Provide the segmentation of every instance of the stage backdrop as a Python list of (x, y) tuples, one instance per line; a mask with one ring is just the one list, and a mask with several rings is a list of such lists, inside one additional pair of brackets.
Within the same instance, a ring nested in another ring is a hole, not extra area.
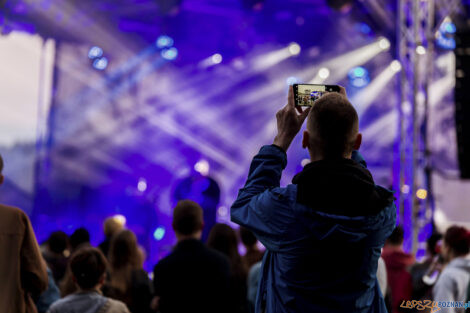
[[(107, 47), (105, 42), (97, 42), (110, 62), (104, 71), (95, 70), (88, 55), (91, 44), (60, 42), (57, 47), (55, 91), (49, 122), (49, 136), (39, 172), (34, 220), (41, 238), (57, 228), (70, 232), (84, 225), (90, 230), (94, 245), (102, 239), (101, 223), (106, 217), (118, 214), (126, 216), (128, 227), (134, 231), (149, 253), (148, 267), (169, 252), (175, 240), (171, 227), (171, 213), (178, 198), (190, 198), (202, 203), (206, 215), (213, 217), (206, 221), (206, 232), (214, 221), (229, 222), (229, 208), (246, 177), (251, 159), (263, 144), (271, 144), (276, 132), (275, 114), (286, 102), (288, 82), (318, 80), (318, 70), (327, 63), (332, 75), (325, 82), (345, 85), (361, 116), (361, 126), (364, 136), (363, 152), (378, 183), (390, 187), (392, 183), (393, 146), (396, 130), (396, 82), (388, 67), (393, 59), (389, 52), (377, 49), (378, 39), (355, 32), (358, 40), (332, 41), (328, 36), (304, 39), (299, 43), (306, 52), (295, 57), (289, 50), (289, 41), (280, 44), (276, 38), (257, 39), (244, 54), (220, 51), (227, 61), (209, 68), (183, 58), (194, 49), (205, 49), (175, 37), (174, 42), (180, 54), (174, 62), (163, 59), (160, 50), (152, 43), (130, 51), (129, 47)], [(371, 78), (387, 76), (363, 103), (361, 94), (367, 89), (354, 87), (347, 78), (349, 63), (367, 66)], [(308, 158), (298, 135), (288, 154), (289, 162), (282, 179), (282, 185), (288, 184), (295, 173), (300, 171)], [(360, 55), (372, 47), (369, 58)], [(216, 50), (210, 49), (208, 56)]]
[[(54, 94), (50, 110), (35, 84), (45, 80), (34, 80), (39, 70), (36, 65), (28, 72), (20, 72), (21, 64), (10, 71), (2, 71), (7, 65), (15, 66), (12, 60), (23, 60), (15, 49), (28, 52), (39, 43), (30, 43), (20, 48), (9, 42), (14, 52), (0, 59), (1, 95), (15, 91), (15, 97), (30, 95), (27, 109), (22, 109), (13, 117), (19, 97), (1, 105), (1, 139), (0, 152), (6, 156), (7, 189), (11, 182), (14, 186), (1, 192), (2, 202), (16, 203), (30, 213), (40, 242), (45, 240), (51, 231), (61, 229), (69, 233), (82, 225), (90, 230), (93, 245), (103, 240), (101, 225), (106, 217), (119, 214), (126, 218), (127, 226), (135, 232), (148, 253), (147, 270), (169, 251), (176, 240), (170, 226), (172, 209), (179, 198), (192, 198), (204, 206), (208, 226), (215, 221), (229, 222), (229, 208), (246, 177), (251, 159), (262, 145), (272, 143), (276, 129), (275, 114), (286, 102), (288, 84), (299, 82), (343, 84), (360, 115), (364, 143), (361, 150), (377, 183), (388, 187), (392, 186), (397, 126), (397, 67), (392, 65), (395, 58), (395, 1), (386, 1), (379, 10), (383, 15), (365, 13), (363, 5), (354, 6), (350, 12), (334, 11), (323, 1), (270, 1), (260, 10), (241, 8), (240, 1), (201, 1), (184, 1), (177, 15), (164, 17), (157, 15), (154, 1), (139, 1), (123, 8), (111, 3), (96, 7), (71, 3), (62, 16), (58, 7), (37, 7), (41, 12), (38, 28), (57, 39), (53, 88), (48, 82), (44, 86)], [(467, 202), (466, 186), (456, 197), (449, 197), (446, 187), (456, 168), (452, 94), (451, 53), (436, 49), (437, 68), (434, 74), (430, 97), (432, 104), (429, 131), (430, 147), (436, 172), (435, 190), (437, 221), (449, 220), (469, 221), (468, 210), (450, 209)], [(309, 154), (300, 147), (300, 135), (293, 143), (288, 155), (289, 162), (280, 183), (288, 184), (294, 174), (301, 170)], [(52, 67), (45, 66), (44, 73), (51, 72)], [(24, 125), (28, 131), (18, 129), (18, 125)], [(34, 93), (42, 100), (34, 102)]]

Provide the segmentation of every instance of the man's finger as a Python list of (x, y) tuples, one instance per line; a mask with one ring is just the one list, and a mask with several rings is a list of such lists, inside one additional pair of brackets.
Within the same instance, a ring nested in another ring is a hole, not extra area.
[(338, 92), (341, 94), (346, 97), (347, 97), (346, 89), (342, 86), (339, 86), (340, 91)]
[(295, 103), (293, 87), (292, 84), (290, 87), (289, 85), (288, 100), (288, 106), (292, 107), (293, 108), (295, 107)]
[(303, 111), (300, 115), (301, 122), (303, 123), (307, 117), (311, 109), (311, 107), (309, 107)]

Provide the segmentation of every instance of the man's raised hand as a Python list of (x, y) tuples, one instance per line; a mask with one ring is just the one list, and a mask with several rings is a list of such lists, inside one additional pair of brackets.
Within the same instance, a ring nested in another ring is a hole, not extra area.
[(303, 123), (308, 115), (310, 108), (305, 109), (302, 111), (301, 107), (296, 107), (294, 97), (293, 88), (291, 85), (289, 89), (287, 105), (280, 110), (276, 113), (277, 125), (277, 131), (278, 131), (273, 143), (281, 148), (286, 151), (297, 134), (300, 130)]

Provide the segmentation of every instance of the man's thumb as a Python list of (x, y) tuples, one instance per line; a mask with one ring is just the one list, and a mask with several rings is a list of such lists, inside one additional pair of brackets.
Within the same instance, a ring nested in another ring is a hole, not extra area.
[(307, 117), (309, 113), (311, 108), (309, 107), (300, 114), (301, 120), (302, 122), (305, 121), (305, 120)]

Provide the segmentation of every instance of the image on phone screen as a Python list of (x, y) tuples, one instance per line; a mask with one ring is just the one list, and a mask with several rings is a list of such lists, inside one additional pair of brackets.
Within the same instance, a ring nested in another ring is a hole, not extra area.
[(296, 104), (299, 106), (313, 106), (315, 101), (321, 97), (326, 91), (326, 86), (324, 85), (316, 85), (301, 84), (297, 85), (297, 95)]

